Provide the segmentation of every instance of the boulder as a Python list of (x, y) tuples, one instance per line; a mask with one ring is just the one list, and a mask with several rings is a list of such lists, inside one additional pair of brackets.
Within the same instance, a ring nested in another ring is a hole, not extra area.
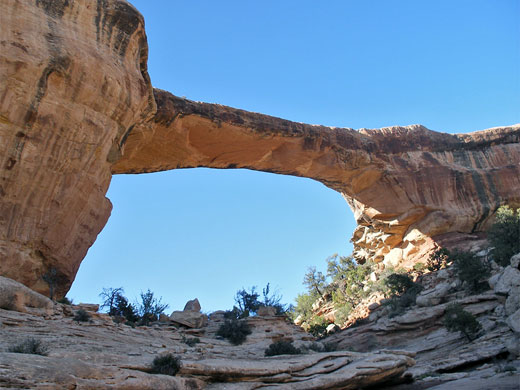
[(196, 297), (195, 299), (188, 301), (185, 306), (183, 310), (184, 311), (189, 311), (200, 312), (201, 310), (201, 306), (199, 301)]
[(520, 253), (517, 254), (511, 257), (510, 263), (512, 267), (516, 269), (520, 269)]
[(191, 311), (174, 311), (170, 316), (170, 321), (183, 325), (190, 328), (202, 328), (208, 324), (208, 317), (204, 314), (199, 312)]
[(511, 329), (516, 333), (520, 333), (520, 309), (514, 313), (507, 318), (506, 322)]
[(421, 307), (427, 307), (437, 305), (441, 303), (443, 298), (448, 294), (451, 288), (451, 283), (440, 283), (432, 289), (422, 291), (416, 298), (416, 304)]
[(257, 314), (259, 316), (272, 316), (276, 315), (277, 311), (275, 307), (269, 306), (263, 306), (258, 309)]
[(520, 270), (511, 266), (507, 266), (504, 270), (496, 282), (494, 289), (494, 293), (501, 295), (508, 295), (512, 288), (516, 288), (520, 286)]
[(54, 309), (54, 302), (48, 298), (32, 290), (20, 283), (11, 279), (1, 276), (0, 277), (0, 309), (12, 310), (22, 312), (28, 312), (27, 308), (43, 309), (50, 312)]

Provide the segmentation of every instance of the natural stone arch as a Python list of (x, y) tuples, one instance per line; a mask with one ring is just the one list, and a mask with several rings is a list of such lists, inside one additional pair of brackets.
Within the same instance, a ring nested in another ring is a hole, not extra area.
[(520, 127), (498, 128), (471, 134), (453, 135), (433, 132), (419, 125), (360, 131), (303, 124), (214, 104), (201, 103), (179, 98), (167, 92), (154, 89), (158, 110), (154, 119), (134, 129), (126, 140), (122, 157), (112, 168), (113, 173), (142, 173), (189, 167), (242, 168), (306, 177), (319, 181), (342, 194), (354, 212), (358, 226), (353, 237), (355, 256), (362, 261), (369, 258), (397, 263), (421, 255), (421, 250), (430, 250), (433, 244), (432, 238), (448, 232), (474, 233), (485, 229), (494, 211), (506, 200), (510, 203), (520, 203), (520, 197), (516, 189), (520, 187), (518, 171)]
[(152, 88), (147, 72), (147, 48), (143, 17), (124, 0), (108, 0), (93, 6), (89, 0), (23, 2), (19, 0), (7, 0), (0, 15), (1, 40), (0, 65), (0, 273), (45, 294), (49, 288), (41, 276), (54, 269), (57, 295), (64, 295), (70, 286), (82, 260), (109, 217), (111, 205), (105, 196), (112, 174), (146, 172), (196, 166), (223, 168), (239, 167), (313, 178), (342, 193), (354, 211), (358, 226), (354, 234), (355, 255), (360, 259), (368, 257), (390, 261), (413, 258), (419, 248), (431, 245), (437, 235), (450, 232), (474, 232), (483, 230), (499, 204), (520, 205), (520, 126), (497, 128), (470, 134), (452, 135), (433, 132), (421, 126), (398, 127), (358, 131), (302, 124), (213, 104), (192, 102)]

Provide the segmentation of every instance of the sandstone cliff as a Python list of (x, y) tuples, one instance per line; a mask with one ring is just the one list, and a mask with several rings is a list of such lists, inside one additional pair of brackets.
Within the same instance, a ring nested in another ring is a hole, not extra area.
[(0, 274), (22, 282), (36, 291), (48, 294), (48, 285), (42, 277), (51, 275), (59, 295), (64, 295), (71, 284), (83, 258), (109, 217), (111, 205), (105, 195), (113, 173), (152, 172), (183, 167), (246, 168), (313, 178), (342, 193), (354, 211), (359, 226), (354, 233), (355, 254), (358, 259), (370, 257), (390, 263), (402, 262), (431, 247), (438, 235), (450, 232), (475, 233), (484, 229), (498, 206), (505, 203), (520, 206), (520, 126), (497, 128), (470, 134), (452, 135), (433, 132), (421, 126), (398, 127), (359, 131), (301, 124), (218, 105), (192, 102), (152, 88), (146, 69), (147, 47), (143, 17), (124, 0), (86, 1), (6, 0), (0, 15), (0, 157)]
[(142, 16), (126, 1), (32, 1), (8, 0), (3, 2), (0, 20), (0, 274), (13, 278), (40, 292), (46, 292), (48, 288), (41, 276), (53, 269), (59, 296), (65, 294), (74, 278), (82, 259), (107, 221), (111, 211), (111, 203), (105, 196), (111, 179), (110, 166), (119, 156), (119, 146), (134, 125), (148, 118), (156, 110), (147, 69), (147, 43)]

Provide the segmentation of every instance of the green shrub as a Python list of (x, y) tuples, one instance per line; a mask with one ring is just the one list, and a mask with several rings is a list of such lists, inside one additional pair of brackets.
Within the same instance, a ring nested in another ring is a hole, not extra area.
[(249, 326), (245, 321), (236, 319), (228, 319), (218, 328), (217, 335), (222, 337), (228, 340), (235, 345), (239, 345), (243, 343), (246, 339), (249, 334), (251, 334), (251, 330)]
[(57, 303), (59, 303), (67, 305), (72, 305), (72, 300), (70, 300), (66, 297), (64, 297), (59, 299), (58, 298)]
[(417, 272), (423, 272), (427, 267), (424, 263), (420, 262), (416, 263), (415, 263), (413, 267), (413, 270)]
[(288, 354), (293, 355), (302, 353), (300, 349), (296, 348), (292, 343), (293, 342), (285, 341), (281, 340), (271, 344), (265, 351), (265, 356), (285, 355)]
[(478, 335), (482, 328), (480, 324), (472, 314), (464, 310), (460, 304), (451, 304), (446, 308), (444, 320), (444, 324), (448, 330), (452, 332), (459, 331), (464, 334), (469, 341), (476, 339)]
[(441, 269), (446, 267), (448, 261), (450, 256), (450, 252), (445, 248), (439, 248), (429, 256), (426, 266), (429, 271), (437, 271)]
[(147, 325), (151, 322), (157, 321), (160, 315), (167, 309), (169, 305), (161, 302), (162, 298), (158, 298), (154, 297), (154, 293), (148, 289), (146, 293), (141, 292), (140, 296), (141, 300), (137, 305), (137, 311), (139, 315), (139, 322), (143, 325)]
[(134, 323), (139, 320), (139, 316), (134, 306), (128, 302), (128, 299), (123, 295), (124, 291), (122, 287), (118, 288), (104, 288), (100, 296), (104, 299), (100, 309), (107, 308), (108, 310), (108, 314), (113, 317), (121, 317), (125, 318), (127, 322)]
[(386, 278), (384, 282), (388, 288), (390, 293), (398, 295), (403, 294), (405, 291), (414, 286), (415, 284), (409, 275), (405, 274), (399, 274), (395, 273), (390, 275)]
[(298, 295), (295, 300), (296, 301), (296, 305), (292, 314), (292, 319), (296, 320), (297, 317), (301, 316), (302, 322), (309, 322), (313, 318), (314, 314), (312, 309), (313, 303), (320, 297), (315, 293), (303, 293)]
[(459, 279), (465, 284), (467, 290), (474, 292), (479, 292), (484, 290), (489, 286), (485, 280), (490, 274), (490, 267), (470, 252), (455, 252), (450, 255)]
[(226, 318), (230, 319), (235, 318), (245, 318), (256, 315), (259, 309), (268, 306), (276, 308), (276, 314), (284, 314), (289, 310), (289, 306), (282, 304), (281, 301), (282, 297), (274, 291), (271, 295), (270, 286), (269, 282), (262, 291), (262, 300), (260, 300), (260, 294), (256, 292), (256, 286), (251, 287), (250, 291), (243, 289), (238, 291), (235, 296), (235, 302), (236, 304), (231, 311), (226, 312)]
[(123, 294), (124, 290), (121, 288), (104, 288), (100, 295), (103, 301), (100, 309), (107, 308), (109, 316), (118, 317), (124, 317), (128, 322), (140, 325), (147, 325), (152, 322), (157, 321), (159, 317), (169, 305), (161, 302), (162, 298), (156, 298), (149, 288), (146, 292), (140, 294), (140, 301), (133, 306)]
[(192, 347), (199, 343), (200, 343), (200, 339), (196, 337), (188, 338), (187, 338), (184, 336), (183, 335), (182, 340), (183, 342), (189, 346)]
[(520, 252), (520, 209), (514, 210), (507, 206), (502, 206), (497, 210), (495, 223), (492, 226), (488, 232), (488, 240), (493, 248), (491, 252), (492, 258), (499, 264), (503, 266), (509, 265), (510, 259), (513, 255)]
[(414, 282), (408, 274), (391, 274), (383, 281), (392, 295), (385, 304), (390, 307), (389, 316), (391, 318), (404, 313), (408, 307), (412, 306), (415, 302), (417, 294), (422, 290), (422, 286), (419, 284)]
[(75, 315), (73, 318), (73, 320), (79, 323), (80, 322), (88, 322), (92, 319), (91, 318), (90, 314), (83, 309), (78, 309), (80, 310), (76, 311)]
[(182, 365), (180, 359), (172, 354), (163, 354), (155, 357), (152, 363), (150, 372), (154, 374), (158, 374), (174, 376), (178, 373)]
[(8, 352), (17, 353), (28, 354), (32, 354), (46, 356), (48, 353), (48, 347), (39, 340), (32, 338), (28, 338), (20, 343), (15, 345), (8, 348)]

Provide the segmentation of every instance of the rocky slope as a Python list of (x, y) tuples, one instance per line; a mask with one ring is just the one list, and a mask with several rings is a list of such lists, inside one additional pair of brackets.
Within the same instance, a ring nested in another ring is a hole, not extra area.
[[(198, 328), (180, 326), (184, 317), (192, 318), (199, 308), (174, 312), (175, 322), (166, 317), (151, 326), (134, 328), (114, 322), (109, 316), (95, 312), (97, 305), (68, 306), (54, 303), (48, 299), (7, 278), (0, 278), (1, 297), (18, 296), (18, 306), (12, 306), (9, 299), (0, 300), (0, 388), (67, 389), (71, 388), (92, 389), (104, 388), (123, 389), (245, 389), (273, 388), (286, 389), (350, 389), (373, 388), (394, 390), (517, 389), (520, 385), (520, 254), (506, 268), (496, 267), (489, 280), (490, 290), (477, 294), (467, 293), (450, 268), (423, 275), (421, 280), (424, 290), (417, 296), (416, 303), (400, 315), (390, 317), (386, 306), (373, 306), (370, 316), (361, 324), (336, 333), (319, 342), (280, 316), (275, 316), (267, 312), (247, 320), (253, 331), (243, 345), (235, 346), (216, 336), (217, 329), (224, 322), (223, 312), (215, 312)], [(476, 339), (469, 341), (459, 332), (448, 332), (443, 324), (445, 308), (455, 301), (477, 317), (483, 328)], [(150, 365), (155, 356), (170, 352), (182, 359), (181, 371), (175, 377), (150, 373)], [(9, 348), (31, 337), (42, 341), (49, 351), (48, 356), (14, 353)], [(305, 354), (264, 357), (264, 352), (271, 343), (280, 340), (292, 341)], [(88, 310), (92, 318), (90, 322), (77, 323), (72, 316), (81, 308)], [(314, 352), (322, 345), (335, 346), (335, 352)], [(199, 343), (188, 343), (196, 336)]]
[(58, 296), (63, 296), (70, 286), (85, 254), (108, 219), (111, 205), (105, 195), (113, 173), (152, 172), (183, 167), (247, 168), (312, 178), (342, 193), (354, 211), (359, 226), (354, 233), (355, 255), (360, 260), (368, 257), (391, 264), (413, 260), (451, 232), (478, 233), (484, 229), (500, 204), (520, 205), (520, 126), (513, 126), (460, 135), (436, 133), (421, 126), (398, 127), (358, 131), (302, 124), (213, 104), (192, 102), (152, 88), (146, 69), (147, 47), (143, 17), (125, 0), (30, 1), (7, 0), (0, 15), (0, 218), (0, 274), (22, 282), (34, 290), (49, 294), (50, 278)]
[[(256, 389), (266, 387), (284, 389), (351, 389), (402, 379), (402, 374), (414, 364), (413, 353), (396, 351), (380, 351), (365, 353), (345, 351), (327, 352), (314, 352), (308, 348), (307, 354), (264, 357), (264, 350), (274, 341), (285, 339), (300, 347), (312, 346), (314, 339), (281, 316), (254, 317), (248, 320), (253, 332), (242, 346), (234, 346), (214, 334), (223, 320), (221, 312), (211, 315), (208, 326), (198, 329), (185, 328), (167, 320), (149, 327), (134, 328), (116, 323), (107, 315), (94, 312), (98, 305), (68, 306), (54, 303), (40, 295), (41, 301), (24, 308), (25, 313), (15, 310), (5, 310), (5, 305), (0, 301), (0, 385), (3, 389), (27, 388), (36, 389), (98, 389), (102, 388), (119, 389)], [(150, 374), (150, 366), (155, 356), (169, 352), (181, 358), (182, 366), (177, 376)], [(48, 348), (48, 356), (8, 352), (9, 348), (29, 338), (36, 338)], [(23, 286), (5, 278), (0, 278), (0, 286), (14, 294), (32, 293)], [(90, 322), (74, 322), (73, 315), (80, 308), (88, 310), (92, 318)], [(199, 342), (190, 346), (185, 342), (197, 335)]]

